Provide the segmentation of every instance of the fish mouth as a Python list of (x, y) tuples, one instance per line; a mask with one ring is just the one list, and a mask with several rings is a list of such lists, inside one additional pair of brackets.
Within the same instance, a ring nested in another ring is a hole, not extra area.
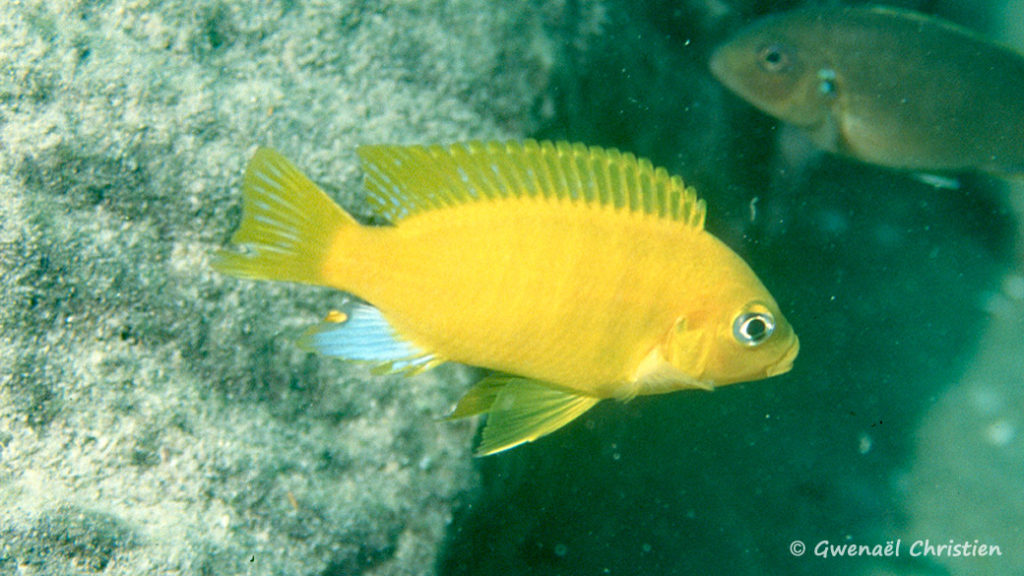
[(723, 53), (722, 47), (716, 47), (713, 51), (708, 61), (708, 68), (714, 77), (721, 82), (726, 71), (725, 55)]
[(780, 359), (774, 364), (768, 367), (766, 373), (767, 377), (771, 377), (789, 372), (792, 368), (793, 363), (799, 351), (799, 339), (794, 336), (792, 343)]
[(736, 96), (753, 104), (756, 100), (750, 90), (746, 87), (741, 75), (736, 74), (737, 66), (734, 62), (736, 58), (733, 51), (726, 45), (715, 48), (708, 60), (708, 68), (712, 76), (729, 92)]

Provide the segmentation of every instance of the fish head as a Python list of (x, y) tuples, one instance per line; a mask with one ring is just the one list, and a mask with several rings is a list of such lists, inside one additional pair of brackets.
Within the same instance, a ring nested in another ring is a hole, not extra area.
[(679, 373), (686, 374), (706, 388), (762, 379), (789, 372), (799, 351), (799, 339), (772, 296), (742, 259), (722, 244), (718, 244), (722, 267), (709, 284), (709, 290), (700, 296), (700, 303), (678, 317), (667, 341), (664, 356)]
[(713, 75), (730, 90), (765, 113), (809, 131), (815, 131), (829, 122), (839, 83), (834, 68), (828, 65), (825, 47), (816, 47), (813, 41), (816, 36), (813, 23), (783, 15), (767, 17), (752, 24), (715, 50), (710, 58), (709, 67)]
[(719, 326), (706, 369), (710, 379), (720, 385), (766, 378), (785, 373), (790, 370), (799, 351), (799, 341), (792, 327), (779, 310), (774, 300), (766, 293), (762, 296), (752, 298), (719, 320)]

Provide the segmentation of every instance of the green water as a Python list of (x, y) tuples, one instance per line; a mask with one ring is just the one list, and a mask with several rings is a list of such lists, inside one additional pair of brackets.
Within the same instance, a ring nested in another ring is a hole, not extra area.
[[(904, 174), (822, 155), (795, 133), (715, 88), (704, 68), (708, 47), (723, 31), (702, 19), (696, 6), (651, 2), (633, 10), (632, 19), (607, 41), (598, 60), (566, 72), (564, 92), (575, 96), (541, 134), (585, 138), (637, 151), (687, 177), (709, 202), (709, 227), (748, 260), (773, 293), (800, 336), (802, 347), (793, 371), (781, 377), (717, 390), (638, 399), (628, 404), (604, 403), (565, 432), (526, 450), (483, 462), (484, 501), (462, 511), (445, 557), (446, 574), (1010, 574), (1020, 570), (1022, 473), (1019, 447), (994, 450), (998, 461), (959, 456), (988, 450), (992, 442), (983, 430), (998, 418), (977, 416), (973, 402), (951, 413), (966, 424), (950, 424), (948, 435), (923, 422), (970, 368), (1005, 274), (1013, 273), (1014, 220), (1003, 182), (975, 175), (959, 175), (960, 190), (935, 188)], [(1003, 557), (984, 559), (910, 553), (914, 541), (969, 543), (1000, 546)], [(897, 545), (898, 556), (821, 557), (828, 544)], [(982, 389), (1011, 401), (999, 391), (1019, 386), (1019, 372), (982, 372)], [(949, 454), (938, 462), (914, 466), (923, 442), (948, 436), (957, 443), (930, 451)], [(973, 513), (970, 503), (997, 495), (1009, 496), (1004, 505)], [(1021, 355), (1019, 341), (997, 342), (1007, 347), (994, 354)], [(957, 482), (965, 466), (983, 466), (968, 482)], [(648, 49), (637, 52), (629, 37), (642, 38)], [(1020, 422), (1018, 403), (1003, 412)], [(805, 544), (803, 556), (791, 552), (795, 541)], [(945, 514), (921, 510), (943, 506)]]
[[(487, 0), (327, 2), (189, 0), (76, 2), (38, 0), (0, 5), (0, 575), (278, 574), (315, 576), (425, 574), (1019, 575), (1024, 568), (1024, 448), (1019, 327), (1023, 322), (1014, 184), (975, 174), (955, 175), (959, 189), (935, 188), (914, 177), (820, 154), (796, 134), (725, 91), (706, 71), (710, 51), (748, 19), (800, 2), (627, 0), (496, 3)], [(480, 374), (450, 365), (413, 378), (374, 375), (364, 368), (306, 354), (293, 342), (345, 297), (328, 289), (238, 281), (215, 274), (207, 264), (238, 223), (243, 166), (259, 144), (279, 148), (345, 207), (367, 219), (355, 147), (365, 143), (425, 143), (527, 137), (565, 139), (627, 150), (685, 177), (708, 203), (707, 228), (748, 260), (800, 335), (801, 350), (792, 371), (771, 380), (601, 404), (562, 431), (494, 457), (473, 459), (474, 424), (439, 420)], [(1016, 20), (1017, 2), (902, 3), (997, 32)], [(1000, 546), (1000, 557), (912, 554), (917, 541), (950, 541)], [(828, 544), (884, 545), (900, 540), (900, 555), (821, 557)]]

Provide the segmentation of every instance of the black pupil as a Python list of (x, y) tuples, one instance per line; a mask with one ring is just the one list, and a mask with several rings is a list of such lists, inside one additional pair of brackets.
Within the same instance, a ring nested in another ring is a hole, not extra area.
[(756, 342), (762, 339), (766, 334), (768, 326), (766, 322), (759, 317), (755, 317), (748, 320), (745, 325), (745, 333), (749, 339)]
[(761, 48), (760, 55), (762, 59), (761, 65), (766, 70), (770, 72), (780, 72), (788, 67), (788, 58), (785, 50), (782, 46), (773, 44)]

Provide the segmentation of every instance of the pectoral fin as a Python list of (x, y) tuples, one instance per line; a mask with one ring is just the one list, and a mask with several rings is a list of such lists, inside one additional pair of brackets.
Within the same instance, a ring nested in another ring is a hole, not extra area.
[(596, 404), (601, 399), (553, 387), (537, 381), (506, 375), (492, 375), (480, 382), (462, 398), (449, 418), (456, 419), (485, 413), (489, 416), (482, 435), (482, 442), (475, 452), (475, 456), (484, 456), (496, 453), (536, 439), (557, 430), (577, 418)]
[(916, 172), (911, 174), (914, 179), (922, 183), (938, 189), (957, 190), (961, 189), (961, 183), (956, 177), (940, 174)]
[[(663, 351), (660, 347), (655, 347), (639, 364), (633, 376), (634, 387), (622, 387), (633, 394), (648, 394), (668, 392), (682, 389), (693, 388), (708, 390), (714, 390), (713, 382), (698, 379), (680, 370), (665, 358)], [(630, 399), (631, 395), (625, 395), (622, 399)], [(681, 344), (679, 348), (685, 348)]]

